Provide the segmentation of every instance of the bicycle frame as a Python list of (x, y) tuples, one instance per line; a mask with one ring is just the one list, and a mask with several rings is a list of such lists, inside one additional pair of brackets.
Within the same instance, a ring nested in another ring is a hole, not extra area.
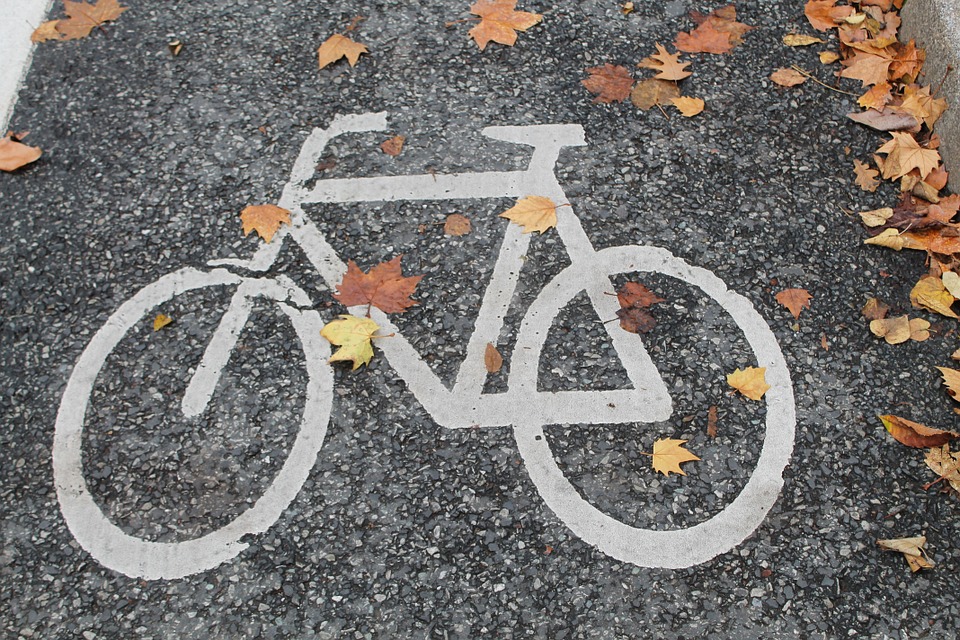
[[(215, 260), (210, 265), (233, 265), (263, 273), (273, 265), (286, 238), (298, 244), (331, 290), (341, 281), (347, 267), (302, 209), (302, 204), (496, 198), (541, 195), (566, 206), (558, 209), (557, 231), (598, 315), (602, 318), (614, 318), (619, 305), (615, 298), (602, 292), (613, 290), (607, 273), (594, 267), (596, 253), (556, 178), (553, 170), (562, 148), (586, 145), (581, 125), (490, 126), (481, 132), (493, 139), (534, 147), (528, 169), (502, 172), (413, 175), (320, 180), (311, 188), (304, 187), (329, 140), (343, 133), (385, 130), (386, 113), (337, 117), (327, 129), (315, 129), (305, 141), (278, 204), (292, 213), (292, 224), (279, 232), (277, 242), (262, 245), (249, 260)], [(449, 428), (505, 426), (516, 423), (518, 411), (527, 419), (535, 417), (541, 423), (620, 423), (665, 420), (673, 410), (668, 392), (640, 339), (611, 323), (604, 326), (635, 389), (602, 391), (539, 392), (536, 386), (536, 375), (518, 375), (520, 369), (536, 371), (537, 361), (516, 368), (525, 355), (521, 344), (516, 346), (507, 393), (485, 394), (482, 389), (487, 374), (482, 360), (486, 344), (496, 343), (516, 287), (531, 234), (522, 234), (518, 226), (509, 224), (454, 386), (448, 390), (385, 314), (374, 308), (369, 313), (385, 333), (396, 335), (377, 344), (417, 398), (438, 423)], [(248, 295), (238, 291), (198, 370), (221, 371), (248, 311)], [(202, 411), (216, 384), (195, 375), (184, 398), (185, 414), (196, 415)], [(544, 333), (550, 329), (551, 318), (524, 319), (539, 322)]]

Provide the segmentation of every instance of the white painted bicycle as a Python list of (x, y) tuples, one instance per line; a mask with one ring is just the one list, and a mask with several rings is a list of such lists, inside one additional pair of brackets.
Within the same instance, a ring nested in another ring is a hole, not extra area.
[[(621, 246), (595, 250), (570, 206), (560, 209), (557, 229), (571, 262), (543, 288), (523, 317), (512, 354), (506, 393), (483, 393), (485, 344), (496, 343), (518, 280), (530, 236), (509, 224), (453, 387), (448, 389), (383, 313), (371, 308), (371, 317), (394, 338), (377, 342), (388, 361), (437, 423), (450, 429), (511, 426), (529, 476), (547, 505), (577, 536), (614, 558), (641, 566), (677, 568), (699, 564), (735, 547), (761, 524), (783, 486), (782, 474), (792, 452), (796, 417), (791, 377), (774, 334), (747, 299), (730, 290), (712, 272), (692, 266), (659, 247)], [(327, 363), (330, 347), (319, 335), (323, 322), (306, 293), (286, 277), (244, 277), (224, 267), (239, 267), (263, 273), (275, 263), (285, 239), (297, 243), (332, 291), (347, 268), (302, 209), (303, 204), (496, 198), (538, 195), (568, 202), (553, 170), (562, 148), (586, 145), (580, 125), (496, 126), (482, 130), (486, 137), (534, 148), (528, 169), (514, 171), (328, 179), (306, 186), (327, 143), (340, 134), (386, 130), (386, 113), (336, 117), (327, 129), (315, 129), (305, 141), (278, 204), (292, 212), (293, 225), (282, 228), (275, 242), (263, 244), (249, 260), (215, 260), (207, 272), (185, 267), (148, 285), (117, 309), (84, 349), (67, 383), (57, 418), (53, 450), (54, 481), (65, 521), (80, 545), (102, 564), (129, 576), (173, 579), (208, 570), (238, 555), (248, 545), (240, 538), (267, 530), (291, 503), (307, 479), (325, 437), (332, 404), (332, 373)], [(175, 542), (155, 542), (131, 536), (111, 522), (96, 503), (85, 481), (81, 453), (85, 416), (99, 373), (124, 336), (174, 297), (195, 289), (229, 286), (236, 290), (186, 389), (181, 405), (184, 416), (198, 416), (206, 410), (256, 299), (272, 300), (290, 321), (302, 345), (309, 379), (299, 432), (281, 469), (256, 503), (223, 527), (196, 538)], [(634, 388), (622, 390), (549, 392), (537, 390), (540, 356), (553, 318), (582, 291), (601, 318), (613, 318), (618, 308), (610, 276), (634, 272), (662, 274), (698, 288), (733, 318), (761, 367), (767, 368), (766, 421), (763, 443), (754, 471), (737, 497), (714, 517), (688, 528), (665, 530), (640, 529), (614, 519), (583, 498), (558, 465), (542, 428), (552, 424), (615, 424), (662, 421), (672, 414), (672, 400), (641, 339), (611, 323), (604, 326)]]

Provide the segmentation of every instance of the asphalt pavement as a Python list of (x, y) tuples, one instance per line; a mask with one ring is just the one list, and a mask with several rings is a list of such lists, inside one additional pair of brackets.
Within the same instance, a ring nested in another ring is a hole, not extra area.
[[(775, 69), (796, 64), (833, 86), (833, 71), (816, 58), (828, 45), (794, 49), (781, 45), (786, 32), (812, 33), (799, 2), (737, 2), (738, 19), (754, 28), (731, 53), (685, 55), (694, 73), (680, 87), (707, 105), (699, 115), (592, 102), (583, 69), (611, 63), (650, 77), (635, 64), (695, 26), (687, 11), (719, 8), (680, 0), (635, 3), (628, 15), (617, 2), (522, 2), (518, 8), (544, 16), (511, 47), (470, 41), (467, 1), (255, 3), (239, 0), (135, 2), (118, 19), (82, 40), (38, 45), (9, 125), (45, 151), (38, 162), (0, 177), (0, 372), (1, 636), (13, 638), (842, 638), (953, 638), (960, 628), (956, 495), (922, 487), (935, 478), (918, 451), (892, 441), (876, 416), (889, 413), (949, 429), (957, 420), (937, 370), (958, 347), (955, 322), (909, 306), (909, 292), (926, 267), (920, 254), (866, 246), (857, 211), (893, 205), (894, 188), (865, 193), (854, 184), (853, 159), (867, 160), (884, 137), (846, 119), (857, 98), (811, 82), (785, 89), (768, 80)], [(398, 335), (376, 339), (370, 365), (328, 367), (319, 325), (347, 312), (332, 296), (330, 250), (366, 269), (402, 254), (404, 275), (422, 275), (411, 310), (388, 316)], [(297, 231), (274, 240), (279, 252), (267, 256), (261, 238), (242, 235), (239, 213), (249, 205), (289, 201), (317, 199), (296, 212)], [(934, 325), (931, 339), (891, 346), (873, 336), (859, 310), (872, 296)], [(521, 236), (499, 215), (526, 191), (559, 187), (561, 229)], [(641, 337), (617, 332), (611, 293), (626, 281), (639, 281), (664, 300), (650, 308), (657, 325)], [(669, 416), (645, 418), (643, 399), (634, 420), (600, 419), (619, 410), (602, 392), (660, 389), (671, 397)], [(778, 374), (767, 400), (751, 401), (728, 387), (725, 374), (760, 363)], [(682, 464), (686, 475), (655, 473), (648, 454), (659, 438), (683, 439), (700, 460)], [(912, 574), (901, 555), (877, 548), (877, 539), (924, 535), (933, 568)], [(316, 47), (364, 16), (348, 34), (370, 52), (318, 70)], [(501, 372), (480, 373), (473, 333), (487, 332), (505, 360)], [(807, 289), (813, 299), (797, 320), (774, 297), (789, 287)], [(546, 165), (510, 135), (563, 146)], [(302, 146), (341, 124), (344, 131), (297, 165)], [(442, 223), (454, 212), (471, 218), (469, 235), (447, 236)], [(447, 393), (469, 377), (494, 404)], [(474, 322), (483, 309), (499, 305), (503, 327)], [(204, 384), (208, 393), (192, 416), (182, 399)], [(246, 259), (264, 255), (263, 270), (209, 260)], [(395, 158), (378, 146), (397, 134), (407, 140)], [(311, 174), (285, 191), (295, 165)], [(354, 183), (350, 179), (401, 175), (397, 181)], [(712, 406), (718, 415), (716, 437), (706, 433)], [(554, 315), (547, 291), (566, 296)], [(157, 312), (174, 321), (154, 332)], [(573, 124), (553, 129), (483, 129)], [(402, 198), (372, 195), (377, 184)]]

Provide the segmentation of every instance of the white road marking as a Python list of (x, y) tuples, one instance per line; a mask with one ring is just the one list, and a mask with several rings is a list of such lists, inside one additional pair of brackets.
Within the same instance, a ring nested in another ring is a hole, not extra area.
[(0, 27), (0, 90), (0, 136), (4, 135), (10, 122), (22, 83), (30, 66), (34, 46), (30, 39), (31, 34), (44, 20), (54, 0), (0, 0), (0, 14), (3, 18)]

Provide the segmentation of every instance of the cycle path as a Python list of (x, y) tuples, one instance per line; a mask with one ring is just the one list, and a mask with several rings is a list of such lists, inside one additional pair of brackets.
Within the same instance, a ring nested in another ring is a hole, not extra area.
[[(729, 637), (950, 637), (956, 632), (956, 499), (921, 487), (934, 478), (918, 454), (890, 440), (875, 416), (889, 412), (943, 427), (955, 420), (936, 371), (956, 348), (953, 326), (930, 316), (938, 331), (928, 341), (889, 346), (871, 336), (859, 308), (874, 294), (911, 315), (907, 294), (925, 267), (918, 258), (865, 246), (857, 219), (842, 212), (890, 205), (893, 192), (862, 193), (853, 183), (851, 157), (866, 158), (880, 140), (845, 119), (856, 99), (810, 85), (784, 90), (766, 79), (778, 66), (815, 65), (815, 53), (781, 47), (782, 33), (809, 30), (800, 10), (786, 3), (738, 3), (740, 20), (756, 27), (730, 56), (697, 55), (683, 88), (706, 101), (708, 110), (691, 120), (625, 104), (595, 104), (580, 84), (585, 66), (633, 64), (693, 25), (685, 12), (717, 8), (680, 2), (646, 3), (625, 16), (615, 3), (528, 4), (544, 18), (511, 48), (468, 41), (467, 5), (342, 2), (317, 7), (132, 3), (119, 20), (84, 41), (38, 46), (10, 124), (45, 150), (39, 163), (2, 179), (5, 237), (0, 254), (3, 295), (3, 630), (9, 637), (687, 637), (705, 632)], [(281, 241), (236, 342), (212, 378), (196, 372), (245, 268), (207, 277), (210, 259), (248, 259), (265, 245), (241, 233), (238, 213), (249, 204), (279, 203), (306, 139), (348, 114), (381, 114), (378, 126), (331, 138), (314, 159), (303, 189), (319, 195), (342, 183), (355, 190), (301, 207), (310, 230)], [(404, 274), (422, 276), (409, 311), (385, 317), (403, 337), (377, 339), (369, 366), (326, 368), (317, 325), (343, 312), (325, 281), (343, 268), (316, 258), (324, 246), (366, 268), (401, 254)], [(558, 151), (549, 175), (531, 175), (532, 151), (483, 129), (566, 124), (583, 139)], [(497, 215), (527, 191), (521, 177), (559, 201), (563, 230), (524, 236)], [(639, 280), (665, 300), (651, 308), (657, 325), (641, 338), (616, 332), (614, 288)], [(316, 69), (315, 48), (359, 14), (367, 17), (351, 35), (371, 50), (356, 63)], [(669, 416), (638, 400), (633, 421), (609, 425), (594, 413), (627, 411), (619, 402), (584, 403), (629, 388), (631, 379), (672, 398)], [(754, 402), (729, 390), (726, 373), (783, 359), (769, 402)], [(504, 406), (458, 422), (442, 391), (469, 377)], [(876, 539), (923, 535), (936, 568), (912, 576), (901, 557), (876, 549)], [(668, 478), (653, 471), (648, 456), (657, 438), (681, 438), (700, 459)], [(211, 401), (198, 416), (185, 417), (181, 400), (195, 378), (211, 381)], [(390, 183), (405, 197), (380, 202), (351, 178), (413, 175)], [(776, 293), (796, 286), (815, 296), (797, 320), (775, 300)], [(709, 536), (670, 535), (725, 515), (749, 515)], [(476, 353), (489, 340), (504, 356), (504, 370), (487, 376)], [(612, 522), (653, 535), (642, 545), (597, 533)], [(471, 218), (471, 234), (446, 236), (442, 224), (452, 212)], [(213, 562), (188, 543), (212, 535), (226, 552)], [(394, 134), (407, 137), (402, 154), (388, 157), (378, 146)], [(501, 309), (505, 326), (474, 326), (487, 307)], [(459, 181), (452, 200), (444, 191), (448, 174), (486, 175)], [(615, 266), (625, 269), (602, 291), (591, 283)], [(169, 314), (174, 323), (154, 333), (154, 311)], [(394, 366), (408, 344), (414, 369)], [(706, 434), (711, 407), (717, 407), (717, 436)]]

